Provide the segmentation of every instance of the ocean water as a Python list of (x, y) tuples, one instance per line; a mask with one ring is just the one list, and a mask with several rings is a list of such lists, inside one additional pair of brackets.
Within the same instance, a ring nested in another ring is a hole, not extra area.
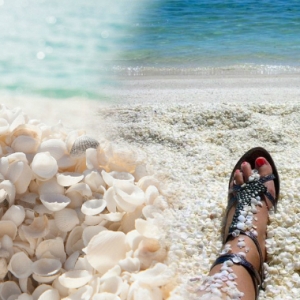
[(268, 74), (291, 73), (298, 73), (300, 68), (300, 1), (266, 0), (262, 1), (238, 0), (225, 1), (217, 0), (112, 0), (89, 0), (0, 0), (0, 93), (11, 93), (19, 95), (31, 95), (61, 98), (67, 98), (75, 96), (99, 99), (103, 97), (102, 90), (104, 86), (117, 87), (118, 76), (177, 75), (192, 75), (234, 73)]

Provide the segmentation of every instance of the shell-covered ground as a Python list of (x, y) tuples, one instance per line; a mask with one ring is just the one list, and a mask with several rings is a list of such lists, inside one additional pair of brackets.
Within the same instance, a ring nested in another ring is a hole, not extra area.
[(136, 104), (107, 108), (99, 113), (101, 119), (112, 124), (107, 132), (110, 139), (133, 146), (144, 151), (147, 155), (148, 164), (159, 179), (166, 187), (169, 209), (164, 211), (164, 228), (166, 235), (166, 242), (169, 246), (166, 264), (177, 271), (176, 286), (171, 295), (170, 299), (197, 299), (197, 290), (215, 258), (221, 246), (220, 238), (221, 220), (226, 205), (228, 180), (233, 167), (241, 155), (250, 148), (257, 146), (264, 147), (271, 153), (279, 171), (281, 182), (281, 193), (276, 214), (271, 212), (267, 243), (268, 251), (268, 264), (264, 291), (260, 292), (259, 299), (296, 299), (300, 292), (300, 253), (299, 201), (300, 181), (300, 147), (299, 143), (300, 117), (300, 104), (296, 102), (281, 103), (276, 101), (255, 103), (197, 103), (176, 104), (167, 103), (140, 105)]
[[(279, 103), (274, 102), (242, 103), (157, 104), (113, 106), (99, 110), (97, 117), (102, 124), (107, 124), (97, 144), (85, 150), (83, 155), (72, 149), (75, 140), (85, 135), (84, 130), (69, 131), (60, 123), (50, 125), (29, 117), (18, 109), (1, 109), (1, 157), (0, 161), (2, 212), (0, 221), (14, 223), (11, 231), (4, 235), (7, 226), (0, 228), (1, 238), (1, 270), (8, 270), (2, 273), (4, 283), (0, 284), (1, 298), (8, 299), (10, 295), (8, 291), (14, 290), (16, 295), (10, 299), (100, 299), (197, 299), (197, 290), (215, 258), (221, 246), (220, 238), (221, 220), (226, 204), (228, 179), (234, 165), (241, 155), (251, 147), (263, 146), (272, 154), (281, 178), (281, 193), (276, 214), (271, 214), (268, 230), (268, 263), (265, 290), (260, 292), (259, 299), (295, 299), (300, 292), (300, 244), (299, 229), (300, 208), (298, 203), (300, 187), (300, 150), (299, 146), (300, 106), (297, 102)], [(7, 220), (11, 206), (21, 215), (24, 207), (25, 217), (19, 225), (15, 219)], [(42, 155), (42, 162), (56, 160), (51, 175), (40, 170), (45, 163), (35, 164)], [(63, 220), (76, 220), (72, 225), (59, 225), (59, 215), (69, 211), (74, 216)], [(54, 199), (48, 194), (55, 194), (65, 208), (55, 211), (50, 209)], [(63, 141), (62, 151), (56, 154), (58, 148), (47, 144), (52, 139)], [(44, 267), (55, 261), (47, 274), (39, 274), (39, 260)], [(30, 268), (26, 269), (22, 265), (10, 263), (13, 259), (29, 263)], [(91, 208), (100, 208), (93, 216), (86, 212)], [(26, 135), (26, 152), (20, 137)], [(33, 127), (38, 129), (33, 135), (28, 133)], [(83, 284), (78, 286), (78, 277), (84, 279)], [(23, 176), (27, 181), (21, 186)], [(72, 235), (77, 242), (72, 243)], [(43, 283), (37, 280), (50, 280)]]

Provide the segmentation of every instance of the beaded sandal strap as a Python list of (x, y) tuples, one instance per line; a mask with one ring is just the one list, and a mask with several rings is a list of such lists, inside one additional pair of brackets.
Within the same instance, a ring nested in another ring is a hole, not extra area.
[(212, 266), (211, 269), (217, 265), (221, 264), (227, 261), (231, 261), (234, 264), (243, 266), (246, 269), (250, 276), (252, 280), (255, 290), (255, 297), (257, 300), (259, 287), (261, 284), (261, 278), (260, 276), (251, 263), (248, 262), (242, 255), (236, 254), (227, 254), (219, 257), (216, 260)]

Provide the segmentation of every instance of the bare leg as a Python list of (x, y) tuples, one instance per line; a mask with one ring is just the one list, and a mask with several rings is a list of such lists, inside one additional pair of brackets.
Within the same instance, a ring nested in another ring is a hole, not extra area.
[[(250, 274), (244, 266), (230, 262), (226, 263), (218, 264), (211, 269), (208, 280), (202, 287), (201, 299), (229, 299), (234, 299), (253, 300), (256, 296), (256, 287)], [(234, 237), (230, 237), (228, 241), (223, 246), (221, 254), (229, 253), (234, 254), (240, 253), (257, 271), (260, 269), (260, 256), (257, 248), (253, 240), (246, 235), (241, 235)], [(253, 228), (251, 229), (255, 234), (258, 242), (261, 249), (263, 262), (266, 260), (265, 242), (268, 219), (268, 210), (272, 207), (272, 203), (263, 195), (253, 214), (252, 224)], [(243, 162), (238, 170), (234, 173), (234, 180), (237, 185), (242, 185), (247, 182), (252, 174), (251, 165), (247, 162)], [(272, 173), (272, 168), (267, 160), (262, 157), (258, 157), (255, 162), (255, 166), (261, 178)], [(236, 205), (234, 205), (229, 212), (225, 228), (225, 237), (228, 234), (229, 228), (236, 210)], [(273, 180), (264, 183), (271, 195), (275, 198), (275, 189)], [(226, 280), (226, 274), (232, 274)]]

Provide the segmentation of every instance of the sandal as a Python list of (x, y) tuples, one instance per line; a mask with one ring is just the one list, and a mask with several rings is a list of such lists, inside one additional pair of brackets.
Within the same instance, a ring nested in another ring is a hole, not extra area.
[[(257, 249), (260, 259), (260, 266), (258, 271), (254, 268), (252, 264), (246, 260), (245, 256), (240, 253), (228, 254), (230, 249), (226, 248), (221, 252), (221, 256), (216, 260), (212, 267), (225, 262), (231, 261), (231, 263), (243, 266), (247, 270), (251, 277), (255, 288), (256, 299), (257, 299), (259, 290), (263, 281), (263, 265), (264, 261), (262, 252), (257, 238), (257, 234), (255, 227), (252, 223), (253, 216), (256, 212), (256, 205), (262, 205), (260, 196), (265, 195), (271, 202), (276, 212), (277, 203), (280, 187), (279, 180), (279, 176), (274, 162), (269, 153), (264, 149), (260, 147), (256, 147), (245, 153), (240, 159), (235, 166), (230, 177), (229, 184), (229, 188), (228, 203), (225, 216), (223, 220), (222, 235), (223, 244), (225, 245), (227, 241), (240, 235), (246, 235), (253, 241)], [(233, 187), (231, 187), (235, 171), (240, 168), (242, 162), (246, 161), (251, 165), (252, 173), (248, 181), (241, 185), (233, 183)], [(258, 157), (264, 157), (269, 163), (274, 173), (263, 177), (261, 177), (255, 169), (255, 162)], [(234, 205), (236, 205), (236, 207), (232, 222), (229, 226), (227, 235), (225, 237), (225, 228), (229, 212)], [(271, 180), (274, 180), (275, 192), (275, 197), (272, 196), (265, 186), (264, 183)], [(239, 242), (242, 242), (243, 238), (239, 238)]]

